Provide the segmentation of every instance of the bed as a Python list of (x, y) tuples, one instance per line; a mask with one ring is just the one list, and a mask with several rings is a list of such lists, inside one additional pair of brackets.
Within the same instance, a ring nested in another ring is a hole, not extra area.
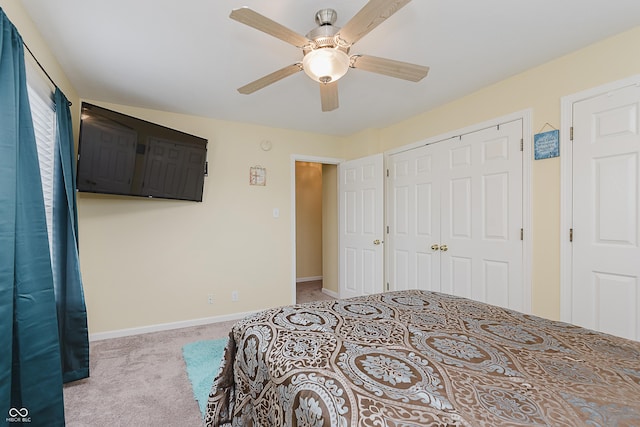
[(207, 426), (531, 426), (640, 426), (640, 343), (446, 294), (410, 289), (336, 301), (321, 301), (266, 310), (241, 320), (232, 328), (221, 366), (210, 393), (205, 421)]

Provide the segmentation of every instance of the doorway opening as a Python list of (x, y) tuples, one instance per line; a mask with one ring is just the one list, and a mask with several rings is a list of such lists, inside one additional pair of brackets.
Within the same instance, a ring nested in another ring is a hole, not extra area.
[(293, 155), (292, 160), (292, 271), (292, 304), (320, 300), (338, 298), (338, 220), (337, 165), (342, 160), (338, 159)]

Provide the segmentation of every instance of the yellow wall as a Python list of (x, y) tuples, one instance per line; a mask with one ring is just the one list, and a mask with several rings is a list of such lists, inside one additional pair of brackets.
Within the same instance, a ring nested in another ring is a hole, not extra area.
[[(291, 155), (352, 158), (387, 150), (528, 108), (533, 109), (533, 131), (537, 132), (547, 122), (560, 128), (560, 97), (640, 73), (640, 27), (631, 30), (505, 80), (443, 106), (384, 129), (368, 129), (346, 138), (340, 138), (101, 103), (94, 103), (209, 139), (209, 176), (205, 181), (204, 203), (139, 199), (79, 194), (80, 254), (91, 333), (100, 332), (244, 312), (291, 302), (292, 279), (291, 250)], [(559, 185), (560, 161), (556, 158), (532, 162), (533, 186), (533, 258), (532, 299), (533, 313), (552, 318), (559, 318), (559, 220), (560, 216)], [(73, 104), (74, 124), (77, 133), (80, 101), (77, 94), (19, 2), (12, 0), (0, 0), (0, 4), (38, 58)], [(249, 167), (257, 164), (267, 167), (267, 187), (248, 186)], [(273, 141), (273, 150), (266, 152), (259, 149), (259, 142), (265, 139)], [(240, 301), (231, 304), (230, 293), (238, 290)], [(273, 218), (273, 208), (280, 208), (280, 218)], [(208, 294), (214, 295), (214, 305), (207, 304)]]
[[(115, 105), (91, 101), (104, 107), (200, 136), (208, 139), (209, 176), (205, 179), (203, 203), (79, 194), (80, 236), (81, 258), (91, 333), (240, 313), (290, 303), (292, 299), (291, 171), (290, 160), (292, 153), (333, 158), (343, 143), (340, 139), (326, 136)], [(267, 169), (266, 186), (249, 186), (249, 167), (259, 164)], [(271, 151), (260, 150), (259, 142), (266, 139), (273, 143)], [(232, 291), (238, 291), (239, 301), (231, 302)], [(279, 219), (273, 216), (274, 207), (280, 210)], [(208, 295), (214, 295), (214, 304), (208, 304)]]
[[(560, 129), (560, 103), (562, 97), (640, 73), (640, 56), (637, 51), (640, 44), (640, 26), (632, 30), (600, 42), (505, 80), (443, 106), (381, 130), (375, 141), (382, 151), (404, 145), (528, 108), (533, 110), (533, 132), (537, 133), (547, 122)], [(560, 224), (560, 158), (532, 161), (532, 202), (533, 240), (532, 291), (532, 313), (545, 317), (556, 319), (560, 317), (560, 264), (559, 260)], [(367, 154), (368, 147), (364, 146), (364, 150), (350, 152), (352, 158)], [(354, 150), (359, 147), (350, 145)]]
[(323, 276), (322, 265), (322, 195), (323, 189), (322, 182), (322, 164), (309, 162), (296, 162), (296, 275), (297, 279), (317, 278)]
[(338, 293), (338, 239), (339, 235), (338, 224), (338, 197), (337, 192), (338, 182), (336, 165), (323, 164), (322, 173), (322, 207), (323, 211), (322, 218), (323, 240), (322, 246), (323, 250), (322, 260), (323, 280), (323, 288), (332, 292), (337, 295)]

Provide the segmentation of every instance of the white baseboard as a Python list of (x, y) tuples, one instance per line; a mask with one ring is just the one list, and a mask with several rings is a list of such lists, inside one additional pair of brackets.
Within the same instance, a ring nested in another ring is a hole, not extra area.
[(296, 278), (296, 283), (306, 282), (322, 280), (323, 278), (323, 276), (312, 276), (308, 277)]
[(90, 334), (89, 338), (90, 342), (142, 334), (170, 330), (216, 323), (233, 320), (239, 320), (247, 316), (263, 310), (254, 311), (203, 318), (167, 323), (110, 331)]
[(337, 299), (339, 299), (339, 297), (338, 293), (324, 288), (322, 288), (322, 293), (323, 293)]

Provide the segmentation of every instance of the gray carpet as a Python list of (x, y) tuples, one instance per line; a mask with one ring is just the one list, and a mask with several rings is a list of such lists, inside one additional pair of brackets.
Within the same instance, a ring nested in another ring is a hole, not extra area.
[[(194, 427), (203, 426), (201, 415), (188, 378), (181, 348), (186, 344), (201, 340), (226, 338), (235, 321), (215, 324), (92, 342), (90, 346), (90, 378), (65, 385), (64, 392), (66, 424), (72, 427), (103, 427), (133, 426)], [(321, 293), (321, 282), (300, 284), (297, 299), (299, 303), (317, 299), (333, 299)]]
[(336, 299), (322, 292), (322, 280), (318, 280), (314, 281), (304, 282), (297, 283), (296, 303), (303, 303), (312, 301), (323, 300), (331, 300)]
[(202, 426), (201, 415), (186, 373), (186, 368), (181, 349), (186, 344), (197, 340), (225, 338), (235, 321), (208, 325), (93, 342), (90, 346), (91, 374), (90, 378), (65, 385), (64, 391), (66, 426), (98, 427), (107, 426)]

